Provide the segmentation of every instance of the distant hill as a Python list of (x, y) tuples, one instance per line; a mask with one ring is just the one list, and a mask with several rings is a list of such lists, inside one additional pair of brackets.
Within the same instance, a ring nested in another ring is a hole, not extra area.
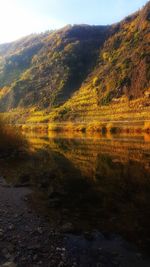
[(12, 43), (8, 44), (0, 45), (0, 112), (23, 110), (22, 114), (27, 120), (36, 122), (36, 118), (41, 114), (41, 121), (45, 121), (42, 117), (46, 116), (46, 121), (50, 121), (80, 120), (85, 121), (95, 119), (105, 118), (111, 114), (116, 114), (122, 109), (129, 111), (135, 110), (139, 112), (145, 108), (149, 110), (150, 102), (150, 1), (146, 6), (141, 10), (132, 15), (127, 17), (119, 23), (109, 26), (69, 25), (59, 30), (37, 35), (31, 35)]

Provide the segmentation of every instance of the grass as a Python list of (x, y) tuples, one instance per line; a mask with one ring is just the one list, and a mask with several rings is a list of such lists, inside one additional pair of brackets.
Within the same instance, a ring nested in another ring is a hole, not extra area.
[(21, 129), (26, 132), (28, 131), (31, 132), (47, 133), (51, 132), (64, 133), (85, 133), (89, 135), (98, 134), (104, 134), (102, 135), (109, 134), (125, 134), (123, 133), (130, 134), (136, 134), (145, 133), (149, 134), (150, 132), (150, 122), (139, 121), (119, 122), (101, 122), (83, 123), (78, 122), (76, 123), (71, 122), (67, 122), (57, 123), (55, 122), (47, 124), (25, 124), (21, 126)]
[[(141, 98), (134, 100), (129, 101), (125, 96), (120, 98), (115, 101), (115, 99), (108, 105), (101, 107), (96, 101), (96, 93), (95, 89), (92, 89), (87, 86), (74, 95), (71, 99), (61, 106), (56, 108), (48, 109), (37, 111), (36, 108), (30, 109), (20, 109), (14, 110), (9, 113), (3, 114), (6, 121), (13, 123), (21, 124), (21, 128), (26, 131), (35, 130), (39, 132), (48, 132), (52, 131), (59, 132), (86, 132), (90, 134), (95, 133), (118, 133), (122, 132), (129, 133), (138, 133), (143, 132), (150, 133), (150, 116), (149, 118), (150, 110), (150, 99), (146, 97)], [(67, 113), (63, 114), (63, 109), (67, 110)]]

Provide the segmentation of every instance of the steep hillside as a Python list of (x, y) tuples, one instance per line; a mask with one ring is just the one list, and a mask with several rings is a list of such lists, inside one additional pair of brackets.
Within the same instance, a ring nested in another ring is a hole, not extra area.
[[(99, 48), (110, 34), (111, 28), (103, 26), (91, 26), (82, 25), (78, 26), (68, 26), (62, 29), (46, 35), (47, 36), (38, 36), (28, 43), (34, 43), (19, 53), (20, 44), (16, 44), (17, 52), (12, 51), (12, 56), (8, 58), (6, 64), (2, 65), (2, 74), (4, 78), (0, 83), (1, 87), (4, 86), (8, 77), (9, 88), (7, 93), (6, 88), (0, 102), (1, 110), (7, 110), (18, 107), (30, 107), (35, 105), (39, 108), (45, 108), (63, 103), (69, 98), (74, 91), (78, 89), (85, 78), (95, 65), (99, 51)], [(4, 54), (9, 50), (9, 55), (13, 44), (7, 47), (3, 46)], [(26, 48), (26, 43), (22, 45)], [(13, 64), (15, 64), (15, 68), (13, 70)]]
[(95, 26), (81, 25), (67, 26), (60, 30), (39, 35), (33, 36), (32, 35), (17, 42), (0, 46), (0, 89), (0, 111), (10, 111), (14, 121), (34, 122), (71, 121), (82, 121), (86, 122), (102, 120), (143, 119), (148, 119), (150, 110), (150, 1), (146, 6), (141, 10), (126, 18), (121, 22), (111, 26)]
[(43, 40), (46, 36), (46, 34), (34, 35), (34, 34), (29, 36), (12, 43), (4, 44), (0, 45), (0, 85), (1, 89), (2, 87), (11, 85), (11, 83), (18, 79), (25, 70), (28, 69), (31, 64), (32, 59), (34, 55), (38, 53), (38, 52), (42, 47), (44, 43)]
[(144, 92), (150, 85), (150, 2), (142, 11), (126, 18), (125, 20), (118, 25), (118, 32), (111, 37), (105, 44), (100, 54), (99, 65), (96, 69), (95, 73), (96, 77), (95, 86), (98, 92), (99, 99), (101, 104), (106, 104), (110, 101), (115, 97), (119, 97), (124, 94), (130, 99), (134, 99), (143, 96)]
[(114, 26), (115, 28), (114, 34), (106, 41), (102, 49), (100, 49), (99, 56), (94, 70), (87, 78), (82, 85), (79, 91), (62, 107), (57, 112), (54, 118), (58, 120), (75, 120), (88, 121), (102, 119), (116, 119), (120, 115), (120, 119), (125, 118), (131, 119), (137, 113), (137, 117), (142, 116), (144, 118), (146, 111), (148, 116), (150, 109), (150, 1), (142, 10), (128, 17), (120, 23)]

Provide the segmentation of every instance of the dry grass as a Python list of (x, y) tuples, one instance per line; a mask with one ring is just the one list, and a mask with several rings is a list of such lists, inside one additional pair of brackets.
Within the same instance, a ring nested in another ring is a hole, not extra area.
[(69, 121), (67, 122), (55, 122), (47, 124), (48, 123), (42, 124), (25, 124), (21, 126), (20, 126), (23, 131), (28, 132), (26, 131), (31, 131), (41, 133), (57, 132), (58, 133), (85, 133), (90, 135), (95, 134), (109, 134), (127, 133), (131, 134), (133, 133), (137, 134), (141, 133), (145, 133), (149, 134), (150, 132), (150, 122), (139, 121), (131, 122), (133, 121), (124, 122), (126, 121), (118, 122), (106, 122), (98, 122), (82, 123), (78, 122), (74, 123)]

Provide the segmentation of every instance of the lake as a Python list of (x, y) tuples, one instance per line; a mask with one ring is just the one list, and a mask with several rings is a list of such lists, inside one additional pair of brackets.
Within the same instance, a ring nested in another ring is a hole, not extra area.
[(45, 216), (51, 226), (58, 229), (63, 228), (64, 231), (77, 235), (84, 233), (88, 234), (98, 231), (108, 237), (112, 234), (118, 235), (140, 249), (140, 251), (149, 252), (150, 244), (150, 143), (150, 135), (146, 134), (140, 135), (102, 135), (98, 134), (91, 137), (84, 134), (58, 134), (54, 133), (44, 134), (29, 132), (24, 134), (29, 143), (29, 148), (28, 155), (19, 157), (17, 161), (13, 157), (3, 162), (3, 174), (6, 178), (8, 183), (12, 183), (16, 186), (28, 186), (33, 189), (29, 199), (30, 208), (34, 210), (41, 216)]

